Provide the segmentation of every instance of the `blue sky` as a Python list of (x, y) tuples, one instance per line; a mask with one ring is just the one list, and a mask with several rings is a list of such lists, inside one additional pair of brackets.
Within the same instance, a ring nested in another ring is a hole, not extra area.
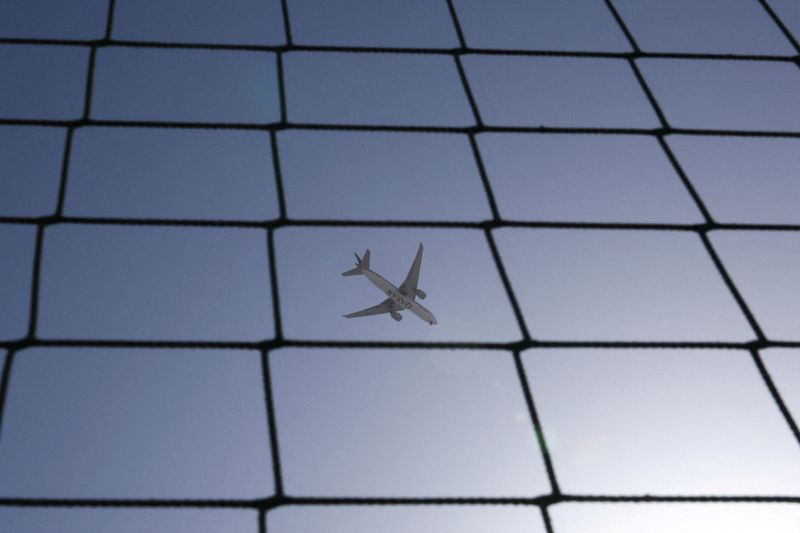
[[(16, 532), (148, 531), (321, 532), (539, 532), (738, 531), (794, 532), (800, 528), (800, 388), (800, 68), (800, 6), (791, 0), (560, 0), (522, 1), (116, 0), (111, 16), (107, 0), (9, 0), (0, 6), (0, 249), (0, 522)], [(339, 276), (368, 248), (374, 269), (399, 286), (420, 242), (425, 248), (419, 285), (439, 323), (432, 327), (408, 313), (400, 323), (385, 315), (347, 321), (341, 315), (378, 303), (384, 296), (362, 278)], [(637, 502), (645, 497), (712, 497), (716, 502)], [(346, 505), (348, 498), (400, 498), (389, 505)], [(115, 500), (105, 508), (64, 505), (64, 500)], [(418, 498), (445, 498), (447, 505), (415, 505)]]

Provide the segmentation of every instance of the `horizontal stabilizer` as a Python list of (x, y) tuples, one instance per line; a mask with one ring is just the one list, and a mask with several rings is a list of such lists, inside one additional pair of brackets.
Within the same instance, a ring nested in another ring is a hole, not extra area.
[(357, 260), (356, 264), (354, 268), (342, 273), (342, 276), (347, 276), (362, 275), (362, 269), (370, 269), (370, 250), (366, 249), (363, 259), (356, 254), (354, 254)]

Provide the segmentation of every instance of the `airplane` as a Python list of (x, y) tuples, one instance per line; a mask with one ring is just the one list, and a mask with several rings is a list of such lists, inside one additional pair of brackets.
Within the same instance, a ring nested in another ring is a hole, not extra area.
[(342, 273), (343, 276), (363, 275), (389, 297), (375, 306), (342, 316), (352, 318), (389, 313), (395, 321), (399, 321), (403, 318), (399, 311), (408, 310), (431, 325), (437, 324), (437, 320), (431, 312), (416, 301), (417, 296), (423, 300), (426, 296), (425, 292), (417, 288), (423, 250), (423, 245), (420, 243), (416, 256), (405, 279), (399, 288), (395, 286), (381, 276), (370, 269), (370, 249), (366, 250), (362, 259), (358, 254), (354, 254), (357, 260), (355, 268)]

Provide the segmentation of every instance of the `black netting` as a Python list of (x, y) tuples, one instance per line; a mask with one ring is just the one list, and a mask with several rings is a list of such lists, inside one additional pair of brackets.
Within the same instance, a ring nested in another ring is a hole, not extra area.
[[(31, 44), (53, 46), (88, 46), (90, 51), (83, 116), (79, 121), (0, 119), (0, 124), (64, 126), (67, 130), (57, 208), (54, 215), (40, 218), (0, 217), (0, 223), (37, 225), (28, 336), (21, 340), (0, 343), (8, 352), (0, 383), (0, 418), (13, 369), (16, 351), (35, 346), (182, 348), (242, 348), (259, 350), (262, 354), (263, 380), (274, 473), (275, 496), (254, 500), (122, 500), (84, 499), (0, 498), (0, 506), (208, 507), (257, 509), (261, 519), (267, 511), (281, 505), (499, 504), (539, 506), (548, 532), (553, 530), (547, 507), (560, 502), (786, 502), (800, 504), (800, 496), (739, 496), (678, 494), (666, 496), (600, 494), (588, 495), (566, 494), (560, 490), (556, 472), (548, 452), (520, 353), (532, 347), (627, 348), (732, 348), (748, 351), (776, 405), (800, 445), (800, 429), (791, 416), (757, 350), (772, 347), (800, 347), (800, 342), (775, 341), (767, 338), (709, 240), (708, 231), (723, 229), (800, 231), (800, 225), (717, 223), (664, 139), (669, 134), (756, 137), (800, 137), (800, 131), (752, 131), (673, 128), (669, 123), (635, 61), (642, 58), (673, 58), (701, 60), (763, 61), (793, 63), (800, 68), (800, 45), (765, 0), (758, 1), (798, 54), (793, 56), (642, 52), (611, 0), (605, 2), (633, 49), (632, 53), (471, 49), (467, 47), (452, 0), (447, 1), (460, 44), (457, 49), (419, 49), (293, 45), (286, 1), (282, 5), (287, 44), (278, 46), (252, 46), (118, 41), (111, 38), (115, 0), (110, 0), (105, 38), (97, 41), (76, 41), (0, 38), (0, 44)], [(451, 498), (295, 497), (284, 494), (270, 375), (270, 352), (278, 347), (380, 348), (497, 349), (513, 353), (519, 380), (553, 490), (548, 495), (532, 498)], [(263, 229), (267, 236), (276, 338), (263, 342), (114, 341), (85, 339), (42, 340), (35, 337), (43, 234), (46, 227), (58, 223), (167, 226), (198, 226)], [(524, 339), (513, 343), (352, 341), (308, 341), (283, 339), (281, 311), (273, 234), (276, 229), (291, 226), (414, 227), (482, 229)], [(532, 227), (693, 232), (698, 235), (715, 266), (756, 335), (756, 341), (746, 343), (726, 342), (539, 341), (530, 335), (493, 236), (492, 230), (503, 227)], [(128, 127), (238, 129), (270, 131), (280, 216), (277, 220), (261, 221), (128, 219), (63, 216), (63, 209), (73, 135), (77, 128), (98, 125), (123, 128)], [(290, 220), (286, 215), (276, 132), (287, 129), (431, 132), (461, 133), (468, 136), (493, 216), (491, 220), (479, 222), (356, 220)], [(703, 224), (686, 224), (506, 221), (501, 218), (474, 136), (486, 132), (533, 132), (542, 134), (635, 135), (655, 137), (703, 216)], [(118, 47), (183, 48), (272, 51), (276, 53), (281, 120), (274, 124), (230, 124), (183, 122), (98, 120), (90, 118), (96, 50), (113, 45)], [(290, 124), (287, 119), (282, 60), (283, 53), (300, 50), (321, 52), (427, 54), (450, 55), (456, 65), (477, 125), (469, 128), (368, 125)], [(628, 62), (660, 122), (658, 129), (485, 126), (462, 65), (461, 56), (470, 53), (497, 55), (552, 56), (623, 59)]]

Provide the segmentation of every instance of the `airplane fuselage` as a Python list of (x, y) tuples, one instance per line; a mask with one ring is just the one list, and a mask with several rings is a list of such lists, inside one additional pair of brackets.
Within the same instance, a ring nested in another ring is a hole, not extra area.
[(361, 269), (363, 275), (399, 306), (399, 310), (407, 310), (413, 313), (421, 319), (432, 325), (437, 323), (436, 319), (430, 311), (416, 301), (412, 295), (405, 295), (395, 286), (387, 280), (375, 272), (365, 268)]

